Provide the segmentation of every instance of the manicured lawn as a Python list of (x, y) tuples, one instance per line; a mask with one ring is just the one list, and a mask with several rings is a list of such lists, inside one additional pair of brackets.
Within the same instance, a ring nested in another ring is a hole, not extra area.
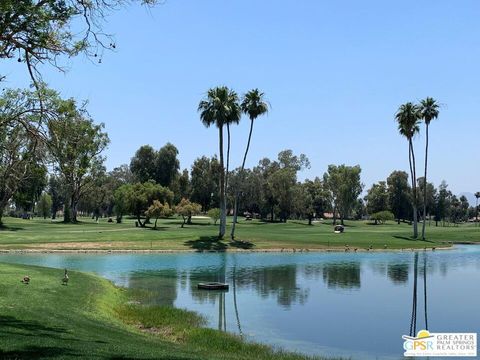
[(345, 234), (334, 234), (331, 223), (316, 223), (309, 227), (305, 221), (290, 221), (285, 224), (241, 220), (237, 227), (237, 239), (244, 242), (229, 243), (228, 237), (222, 242), (216, 242), (217, 227), (207, 218), (194, 219), (194, 224), (180, 228), (181, 219), (162, 219), (158, 221), (158, 229), (144, 228), (135, 228), (133, 219), (126, 219), (123, 224), (108, 223), (104, 218), (97, 224), (91, 219), (83, 218), (81, 223), (74, 225), (40, 219), (26, 220), (11, 218), (4, 218), (5, 228), (0, 231), (0, 249), (42, 249), (46, 250), (65, 249), (76, 250), (80, 249), (185, 250), (191, 249), (200, 250), (220, 250), (232, 248), (269, 249), (294, 249), (343, 248), (347, 243), (350, 248), (367, 249), (370, 245), (375, 249), (384, 249), (386, 244), (388, 249), (449, 246), (448, 242), (480, 242), (480, 228), (471, 223), (458, 226), (443, 227), (427, 226), (427, 242), (411, 240), (411, 226), (403, 223), (399, 225), (393, 222), (383, 225), (373, 225), (364, 221), (347, 221)]
[[(305, 357), (276, 352), (265, 346), (245, 343), (238, 338), (218, 331), (199, 327), (203, 321), (195, 313), (167, 307), (146, 307), (128, 303), (129, 297), (126, 291), (115, 287), (109, 282), (96, 276), (78, 272), (70, 272), (70, 280), (67, 286), (60, 285), (63, 274), (62, 270), (30, 266), (0, 264), (0, 359), (38, 359), (42, 358), (69, 359), (252, 359), (301, 359)], [(20, 282), (24, 275), (29, 275), (31, 279), (30, 284), (26, 285)]]

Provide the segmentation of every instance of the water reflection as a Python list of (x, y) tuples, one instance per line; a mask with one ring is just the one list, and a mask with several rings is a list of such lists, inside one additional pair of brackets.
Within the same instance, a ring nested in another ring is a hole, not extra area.
[(361, 284), (360, 271), (360, 262), (352, 262), (350, 263), (342, 263), (338, 264), (334, 263), (330, 264), (325, 264), (322, 269), (323, 273), (323, 279), (326, 283), (328, 287), (334, 289), (338, 287), (346, 289), (360, 288)]
[(392, 263), (387, 265), (387, 272), (388, 278), (393, 282), (391, 283), (401, 285), (408, 282), (409, 264), (407, 263)]
[[(303, 352), (356, 359), (400, 359), (403, 355), (401, 335), (412, 334), (423, 328), (439, 332), (480, 332), (480, 314), (477, 309), (477, 300), (480, 296), (478, 281), (480, 277), (480, 247), (460, 247), (454, 251), (377, 253), (241, 254), (96, 255), (0, 255), (0, 261), (18, 262), (97, 272), (121, 285), (136, 289), (142, 294), (144, 304), (161, 304), (194, 310), (206, 316), (210, 327), (239, 334), (247, 339), (252, 339)], [(199, 290), (196, 284), (207, 281), (219, 281), (231, 284), (228, 293)]]
[[(410, 325), (410, 336), (416, 336), (417, 324), (417, 306), (418, 288), (418, 270), (419, 254), (417, 251), (414, 255), (413, 266), (413, 274), (414, 278), (413, 287), (413, 297), (411, 318)], [(427, 287), (427, 254), (426, 251), (423, 255), (423, 267), (421, 270), (421, 275), (423, 275), (423, 296), (424, 318), (424, 329), (428, 330), (428, 311), (427, 300), (428, 296)]]

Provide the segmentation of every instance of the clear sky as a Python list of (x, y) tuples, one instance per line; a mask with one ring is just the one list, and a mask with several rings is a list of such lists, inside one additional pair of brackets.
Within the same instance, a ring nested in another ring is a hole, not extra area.
[[(268, 117), (260, 118), (256, 123), (247, 166), (255, 165), (261, 157), (275, 158), (278, 152), (288, 148), (308, 156), (312, 166), (301, 174), (299, 178), (322, 176), (328, 164), (361, 164), (363, 182), (368, 187), (374, 182), (385, 179), (393, 169), (408, 170), (408, 150), (406, 141), (397, 134), (394, 116), (399, 104), (432, 96), (442, 104), (440, 118), (431, 124), (429, 178), (436, 186), (444, 178), (455, 193), (480, 191), (479, 149), (480, 123), (480, 2), (476, 0), (333, 1), (307, 0), (168, 0), (151, 10), (140, 6), (130, 6), (110, 16), (105, 25), (106, 30), (115, 35), (118, 51), (105, 53), (102, 64), (94, 64), (81, 56), (69, 62), (70, 70), (65, 74), (46, 69), (43, 76), (50, 86), (60, 90), (63, 96), (89, 100), (89, 111), (96, 121), (105, 123), (111, 142), (106, 155), (108, 169), (129, 162), (137, 147), (148, 143), (157, 148), (170, 141), (179, 148), (182, 168), (189, 168), (196, 157), (218, 153), (217, 130), (203, 128), (196, 110), (198, 103), (208, 88), (225, 84), (240, 93), (256, 87), (264, 91), (272, 107)], [(233, 132), (232, 164), (239, 167), (247, 137), (249, 122), (245, 119)], [(25, 86), (24, 64), (2, 62), (0, 72), (8, 75), (6, 87)], [(424, 139), (423, 130), (416, 140), (418, 172), (422, 172)]]

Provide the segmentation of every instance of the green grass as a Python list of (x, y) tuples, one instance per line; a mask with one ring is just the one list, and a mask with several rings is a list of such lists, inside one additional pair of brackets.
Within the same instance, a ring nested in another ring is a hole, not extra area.
[(373, 249), (383, 249), (386, 244), (388, 249), (413, 248), (448, 246), (450, 242), (480, 242), (480, 228), (472, 224), (463, 224), (459, 226), (441, 227), (427, 226), (427, 241), (416, 241), (411, 238), (411, 226), (403, 223), (398, 225), (392, 222), (382, 225), (374, 225), (364, 221), (349, 221), (344, 234), (334, 234), (331, 223), (315, 223), (312, 227), (301, 221), (290, 221), (285, 224), (241, 220), (237, 227), (237, 242), (230, 243), (227, 236), (223, 242), (216, 242), (218, 228), (208, 219), (194, 219), (194, 224), (180, 228), (181, 219), (162, 219), (158, 221), (158, 229), (144, 228), (135, 228), (133, 219), (126, 219), (123, 224), (108, 223), (104, 218), (98, 223), (84, 217), (79, 224), (74, 225), (40, 219), (26, 220), (11, 218), (4, 218), (5, 226), (0, 232), (0, 250), (9, 249), (76, 250), (80, 249), (145, 250), (222, 250), (232, 248), (273, 249), (294, 249), (343, 248), (346, 243), (351, 248), (365, 249), (372, 245)]
[[(198, 327), (204, 322), (197, 314), (188, 311), (165, 307), (146, 307), (129, 303), (129, 297), (126, 291), (115, 287), (109, 282), (93, 275), (71, 271), (68, 286), (61, 286), (62, 270), (31, 266), (0, 264), (0, 359), (38, 359), (42, 358), (69, 359), (254, 359), (305, 359), (303, 356), (278, 352), (274, 351), (267, 346), (243, 342), (240, 338), (214, 330)], [(30, 285), (25, 285), (20, 281), (27, 273), (31, 278)]]

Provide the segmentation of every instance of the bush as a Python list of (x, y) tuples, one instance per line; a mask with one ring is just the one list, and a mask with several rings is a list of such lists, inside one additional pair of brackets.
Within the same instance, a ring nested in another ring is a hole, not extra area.
[(210, 217), (213, 220), (215, 225), (220, 218), (220, 209), (218, 208), (213, 208), (209, 210), (207, 214), (209, 218)]
[(380, 223), (381, 224), (385, 223), (390, 220), (391, 221), (395, 220), (394, 219), (394, 215), (392, 212), (388, 211), (381, 211), (370, 215), (370, 219), (376, 222), (374, 223), (376, 224)]

